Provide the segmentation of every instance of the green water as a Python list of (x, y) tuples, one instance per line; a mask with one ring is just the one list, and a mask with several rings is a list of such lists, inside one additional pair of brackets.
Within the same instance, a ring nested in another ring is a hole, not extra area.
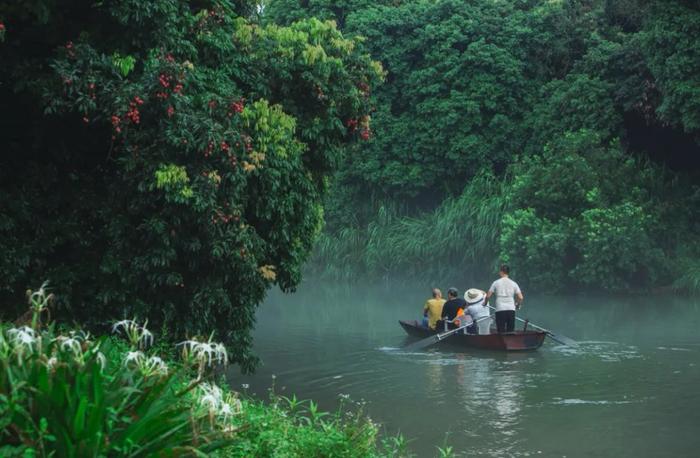
[(536, 297), (529, 294), (521, 316), (581, 342), (579, 348), (565, 347), (549, 341), (537, 352), (514, 354), (462, 350), (448, 345), (411, 354), (399, 349), (409, 341), (396, 321), (401, 318), (418, 318), (429, 284), (422, 288), (401, 287), (316, 289), (306, 285), (293, 295), (273, 294), (259, 310), (254, 349), (264, 363), (254, 376), (229, 375), (232, 386), (248, 384), (255, 395), (265, 397), (274, 373), (276, 391), (318, 401), (323, 409), (336, 409), (341, 393), (366, 402), (368, 413), (391, 434), (399, 431), (410, 440), (410, 450), (420, 457), (437, 456), (436, 445), (451, 445), (462, 456), (631, 457), (700, 456), (700, 301), (673, 297)]

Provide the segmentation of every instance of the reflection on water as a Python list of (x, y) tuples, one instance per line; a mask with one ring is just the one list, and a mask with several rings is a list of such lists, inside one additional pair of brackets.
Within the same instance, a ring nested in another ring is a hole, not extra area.
[(260, 309), (254, 347), (265, 363), (252, 378), (230, 373), (231, 385), (250, 384), (252, 392), (264, 397), (273, 373), (276, 377), (276, 388), (319, 401), (323, 409), (336, 409), (339, 394), (349, 394), (354, 400), (366, 400), (369, 413), (392, 434), (399, 431), (412, 440), (410, 449), (419, 456), (436, 456), (436, 445), (449, 444), (464, 456), (553, 456), (584, 457), (695, 456), (700, 443), (696, 429), (700, 421), (700, 394), (696, 386), (700, 378), (700, 340), (697, 331), (700, 320), (700, 307), (696, 301), (664, 298), (665, 307), (659, 308), (657, 299), (539, 298), (530, 297), (520, 316), (580, 341), (578, 348), (548, 343), (534, 353), (502, 353), (464, 349), (442, 342), (439, 347), (413, 353), (400, 350), (408, 340), (396, 320), (418, 316), (427, 288), (416, 291), (387, 287), (379, 289), (366, 288), (313, 290), (303, 288), (295, 295), (274, 294)]

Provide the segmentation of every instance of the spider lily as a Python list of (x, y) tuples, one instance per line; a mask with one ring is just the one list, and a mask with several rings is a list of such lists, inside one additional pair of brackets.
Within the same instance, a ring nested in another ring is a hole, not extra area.
[(138, 369), (141, 374), (145, 377), (148, 377), (156, 375), (167, 375), (168, 371), (168, 366), (161, 358), (156, 356), (148, 357), (140, 351), (131, 351), (126, 354), (123, 363), (125, 367)]
[(168, 366), (160, 357), (154, 356), (144, 360), (140, 366), (140, 370), (145, 377), (156, 375), (162, 376), (167, 375), (168, 371)]
[(20, 328), (13, 328), (8, 330), (7, 333), (10, 339), (11, 343), (15, 346), (25, 346), (30, 347), (37, 342), (38, 338), (37, 334), (31, 327), (24, 326)]
[(48, 310), (48, 305), (54, 298), (54, 294), (47, 294), (46, 291), (48, 288), (48, 281), (45, 281), (38, 291), (34, 291), (28, 290), (27, 293), (29, 299), (29, 303), (33, 314), (31, 327), (36, 330), (38, 324), (40, 315), (44, 312)]
[(129, 351), (126, 355), (123, 362), (125, 366), (127, 366), (131, 364), (138, 365), (139, 365), (141, 361), (145, 359), (145, 355), (140, 351)]
[(27, 354), (32, 354), (36, 349), (38, 352), (41, 342), (41, 336), (36, 333), (32, 328), (25, 326), (22, 327), (9, 329), (6, 333), (13, 351), (17, 354), (18, 361), (22, 361)]
[(226, 349), (222, 343), (213, 342), (211, 336), (208, 341), (203, 342), (193, 339), (181, 342), (177, 346), (183, 346), (182, 356), (186, 360), (193, 359), (199, 364), (199, 375), (202, 375), (205, 366), (212, 366), (213, 362), (226, 365), (228, 362), (228, 355)]
[(222, 390), (216, 385), (207, 383), (204, 383), (199, 386), (202, 395), (199, 399), (199, 404), (208, 409), (210, 413), (217, 413), (220, 407), (223, 402)]
[(224, 398), (222, 390), (216, 385), (207, 383), (203, 383), (199, 387), (201, 394), (199, 400), (199, 404), (207, 410), (212, 424), (217, 419), (229, 428), (233, 425), (228, 425), (230, 418), (238, 414), (242, 411), (242, 405), (240, 401), (232, 395), (230, 395)]
[(112, 327), (112, 332), (117, 333), (121, 330), (130, 342), (133, 348), (146, 348), (153, 344), (154, 339), (152, 334), (146, 327), (147, 322), (142, 326), (141, 326), (133, 320), (126, 319), (115, 323)]

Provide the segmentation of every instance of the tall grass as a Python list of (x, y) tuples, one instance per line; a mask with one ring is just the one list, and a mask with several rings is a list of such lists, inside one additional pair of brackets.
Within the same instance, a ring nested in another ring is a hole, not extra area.
[(700, 292), (700, 260), (697, 258), (686, 258), (679, 262), (682, 269), (678, 277), (673, 284), (673, 289), (680, 292), (691, 293), (695, 294)]
[(431, 277), (436, 278), (451, 278), (471, 276), (496, 262), (500, 222), (507, 203), (504, 197), (504, 182), (484, 173), (472, 180), (458, 198), (448, 199), (433, 211), (413, 216), (402, 216), (390, 206), (381, 206), (373, 220), (363, 227), (355, 225), (341, 229), (334, 233), (324, 233), (317, 244), (310, 265), (311, 273), (332, 279), (356, 279), (360, 277), (381, 278), (397, 277), (407, 279)]

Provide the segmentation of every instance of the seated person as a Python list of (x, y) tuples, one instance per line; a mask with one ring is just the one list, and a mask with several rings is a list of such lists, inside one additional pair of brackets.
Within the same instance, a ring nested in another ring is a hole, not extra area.
[[(448, 289), (448, 298), (443, 307), (441, 317), (442, 319), (438, 322), (436, 327), (438, 331), (444, 331), (445, 327), (444, 328), (445, 321), (451, 321), (459, 316), (464, 314), (464, 310), (466, 307), (466, 301), (460, 297), (457, 289), (453, 287)], [(448, 329), (454, 329), (460, 326), (456, 323), (448, 323)]]
[(441, 289), (433, 288), (431, 292), (432, 294), (432, 298), (427, 300), (422, 311), (424, 312), (423, 326), (435, 330), (437, 321), (441, 318), (443, 307), (445, 301), (442, 297)]
[(489, 310), (485, 305), (486, 292), (475, 288), (471, 288), (465, 293), (464, 298), (467, 305), (466, 312), (475, 323), (468, 328), (469, 334), (489, 334), (491, 322)]

